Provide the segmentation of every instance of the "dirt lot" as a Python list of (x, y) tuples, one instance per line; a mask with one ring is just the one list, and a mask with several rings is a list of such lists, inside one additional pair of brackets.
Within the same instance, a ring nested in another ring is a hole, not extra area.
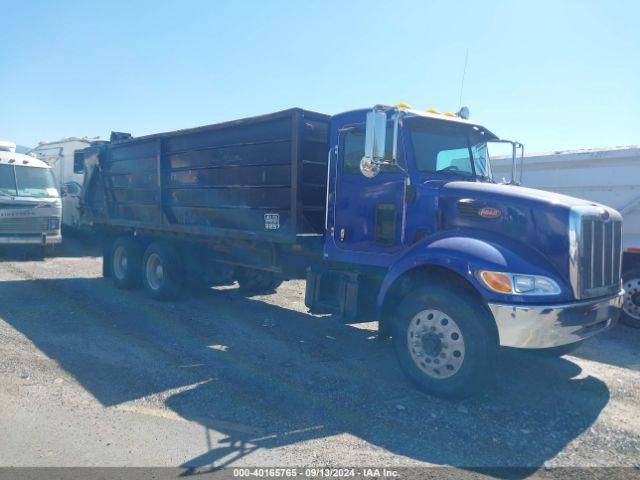
[(0, 465), (94, 466), (266, 465), (371, 466), (446, 465), (465, 467), (494, 466), (630, 466), (640, 464), (640, 332), (621, 326), (585, 344), (572, 356), (552, 360), (507, 351), (501, 354), (491, 388), (479, 399), (451, 402), (425, 396), (413, 389), (399, 370), (390, 344), (377, 342), (372, 324), (345, 325), (333, 318), (306, 314), (303, 282), (286, 282), (274, 296), (242, 298), (232, 289), (216, 289), (170, 304), (150, 300), (140, 291), (119, 291), (101, 276), (101, 261), (91, 243), (68, 237), (60, 257), (42, 260), (3, 251), (0, 261), (0, 432)]

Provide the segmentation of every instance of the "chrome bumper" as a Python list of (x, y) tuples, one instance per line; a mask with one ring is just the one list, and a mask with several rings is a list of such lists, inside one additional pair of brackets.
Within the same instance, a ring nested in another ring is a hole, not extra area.
[(498, 329), (500, 345), (504, 346), (522, 348), (546, 348), (574, 343), (603, 331), (612, 326), (618, 321), (623, 301), (623, 290), (613, 297), (602, 299), (555, 305), (522, 305), (489, 303), (489, 307), (494, 317)]
[(17, 245), (24, 244), (34, 244), (43, 245), (58, 244), (62, 242), (62, 235), (58, 233), (59, 234), (25, 235), (18, 235), (4, 236), (0, 235), (0, 244), (13, 244)]

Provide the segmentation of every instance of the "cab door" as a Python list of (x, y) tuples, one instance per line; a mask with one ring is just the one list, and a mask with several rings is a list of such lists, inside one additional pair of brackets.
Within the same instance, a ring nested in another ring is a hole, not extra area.
[[(337, 160), (334, 223), (334, 227), (331, 232), (336, 248), (343, 251), (366, 254), (385, 254), (392, 255), (402, 250), (403, 236), (403, 202), (405, 187), (405, 175), (396, 167), (384, 167), (380, 173), (373, 178), (367, 178), (360, 173), (360, 162), (364, 154), (365, 138), (365, 129), (363, 124), (340, 129), (338, 136), (338, 156)], [(358, 259), (359, 263), (378, 264), (385, 264), (384, 256), (366, 255)], [(387, 132), (386, 138), (393, 140), (392, 126)]]

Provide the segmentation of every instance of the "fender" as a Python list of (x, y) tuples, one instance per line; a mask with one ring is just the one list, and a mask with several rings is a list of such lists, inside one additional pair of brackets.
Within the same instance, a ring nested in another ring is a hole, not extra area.
[(468, 281), (478, 292), (485, 301), (491, 301), (515, 303), (533, 303), (530, 298), (526, 299), (521, 296), (500, 294), (490, 291), (479, 282), (475, 275), (478, 270), (488, 270), (543, 275), (554, 279), (561, 286), (561, 294), (553, 296), (540, 296), (535, 298), (535, 302), (559, 302), (572, 300), (571, 290), (561, 276), (542, 254), (531, 247), (517, 243), (505, 236), (485, 231), (466, 229), (459, 229), (442, 232), (424, 239), (413, 246), (397, 259), (389, 268), (382, 283), (377, 297), (376, 306), (377, 319), (381, 319), (385, 300), (389, 291), (396, 281), (406, 273), (417, 268), (429, 266), (443, 267), (457, 274)]

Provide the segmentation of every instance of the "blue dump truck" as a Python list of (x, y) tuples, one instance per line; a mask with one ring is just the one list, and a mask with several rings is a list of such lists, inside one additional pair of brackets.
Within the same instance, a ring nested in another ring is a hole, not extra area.
[(583, 200), (493, 180), (487, 145), (494, 141), (511, 143), (514, 178), (521, 144), (502, 140), (484, 127), (469, 120), (464, 108), (458, 114), (418, 111), (402, 104), (346, 112), (331, 116), (295, 108), (281, 112), (202, 127), (139, 137), (113, 132), (110, 141), (76, 152), (75, 167), (86, 175), (81, 201), (82, 218), (104, 238), (104, 272), (120, 289), (143, 287), (153, 299), (173, 299), (186, 289), (238, 282), (240, 291), (252, 294), (271, 292), (285, 279), (306, 278), (306, 304), (312, 313), (332, 313), (354, 322), (378, 320), (380, 339), (392, 338), (402, 370), (425, 392), (450, 397), (466, 395), (484, 384), (499, 346), (541, 350), (559, 355), (591, 336), (612, 327), (621, 309), (621, 215), (613, 209)]

